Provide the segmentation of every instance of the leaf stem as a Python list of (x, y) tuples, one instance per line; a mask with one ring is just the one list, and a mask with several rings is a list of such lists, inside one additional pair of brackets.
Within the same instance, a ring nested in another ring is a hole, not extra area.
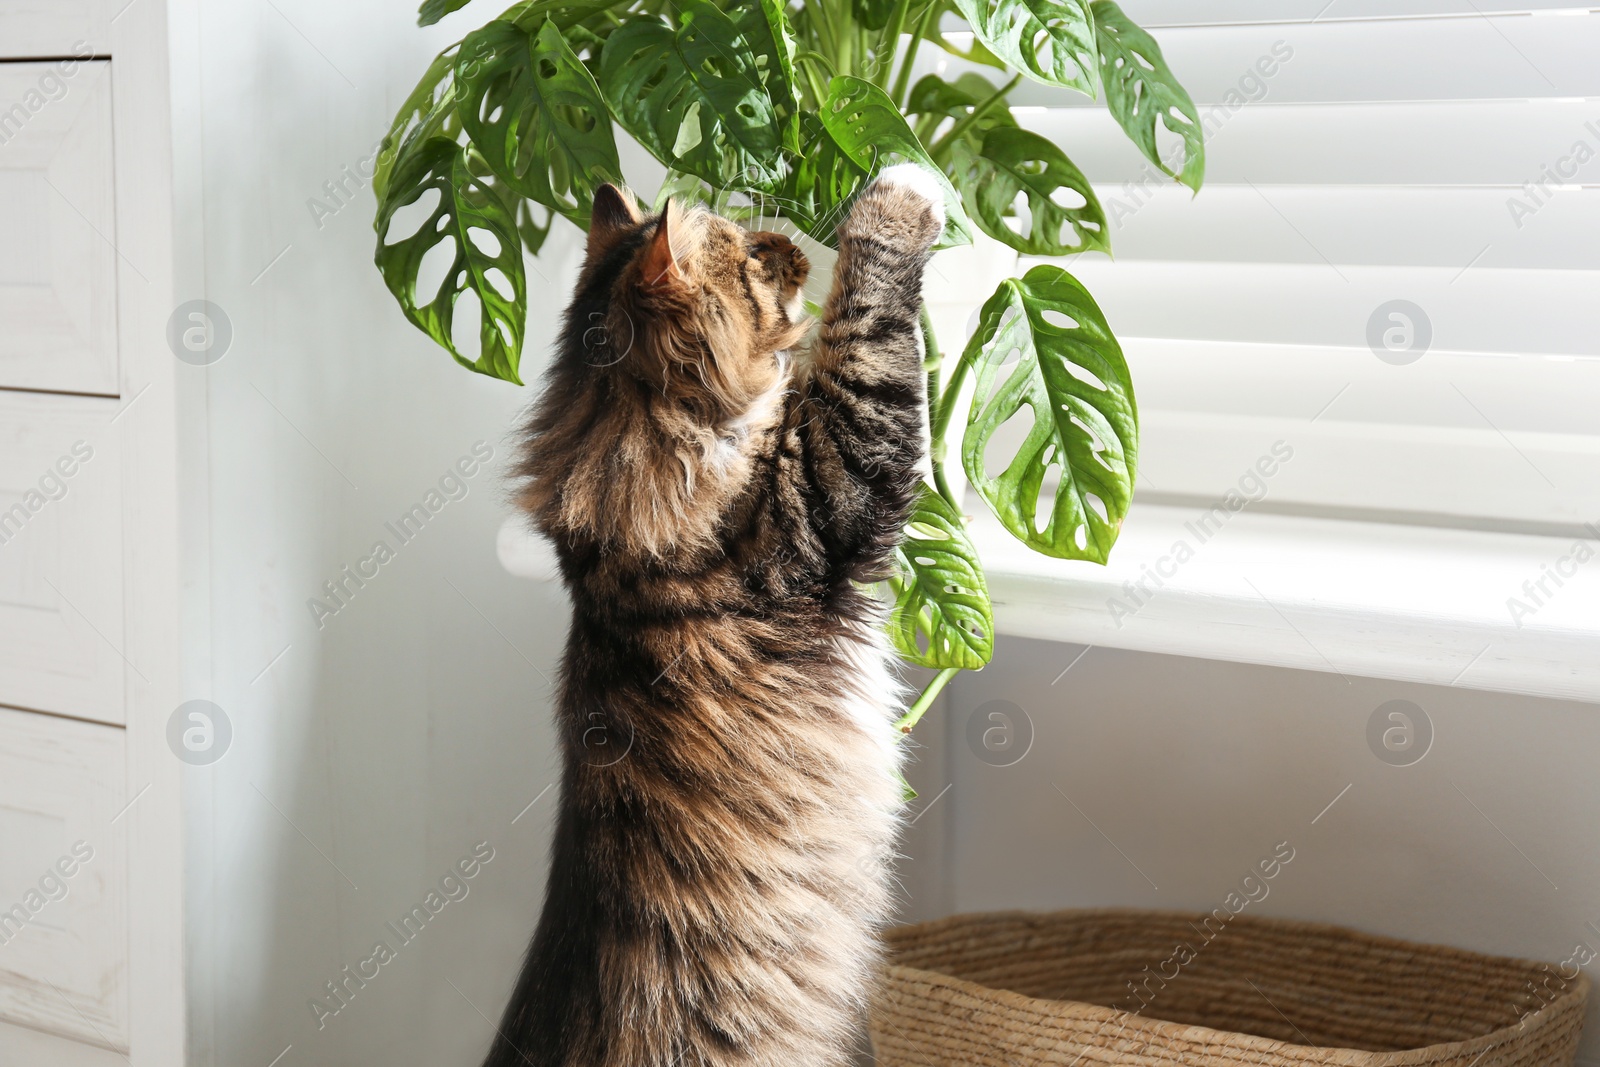
[[(934, 371), (942, 367), (943, 354), (939, 346), (930, 311), (925, 300), (921, 305), (919, 316), (920, 329), (922, 334), (925, 370)], [(930, 401), (935, 397), (936, 391), (929, 390)]]
[[(936, 401), (931, 397), (930, 436), (936, 484), (943, 496), (959, 510), (962, 502), (955, 497), (944, 480), (943, 471), (947, 450), (946, 436), (965, 381), (971, 370), (971, 362), (962, 355), (951, 369), (951, 373)], [(924, 330), (931, 328), (925, 324)]]
[(935, 488), (941, 496), (959, 512), (961, 505), (945, 473), (946, 450), (943, 443), (943, 432), (935, 427), (936, 413), (943, 409), (945, 392), (941, 388), (943, 354), (939, 347), (930, 312), (925, 301), (920, 310), (920, 326), (923, 337), (924, 369), (927, 375), (927, 395), (930, 414), (930, 458)]
[(815, 50), (807, 49), (796, 53), (796, 60), (808, 60), (822, 65), (830, 77), (834, 76), (837, 72), (833, 66), (832, 61), (825, 55)]
[(947, 133), (928, 149), (930, 155), (937, 160), (941, 153), (967, 132), (975, 123), (996, 106), (1019, 84), (1023, 76), (1019, 73), (993, 94), (975, 105), (969, 114), (955, 123)]
[[(820, 109), (826, 98), (825, 82), (834, 76), (832, 64), (828, 57), (814, 50), (807, 50), (796, 54), (796, 68), (802, 75), (814, 98), (813, 109)], [(819, 81), (818, 68), (821, 68), (824, 80)]]
[(894, 723), (896, 729), (903, 733), (909, 733), (920, 720), (951, 679), (960, 672), (962, 668), (947, 668), (940, 671), (931, 681), (903, 716)]
[(819, 47), (832, 54), (836, 70), (839, 51), (836, 32), (832, 23), (826, 12), (825, 5), (819, 0), (804, 0), (804, 9), (809, 15), (815, 30)]
[(898, 0), (889, 20), (879, 40), (874, 59), (876, 66), (873, 83), (887, 90), (893, 66), (893, 57), (898, 45), (911, 0)]
[[(814, 109), (820, 109), (827, 97), (826, 85), (837, 73), (830, 58), (819, 51), (807, 49), (796, 54), (796, 67), (802, 74), (815, 99)], [(817, 76), (820, 69), (821, 79)]]
[(920, 44), (927, 34), (929, 26), (943, 6), (942, 0), (931, 0), (917, 24), (902, 61), (899, 73), (889, 94), (898, 106), (905, 107), (911, 74)]
[(958, 396), (971, 367), (970, 361), (963, 359), (958, 360), (940, 398), (931, 428), (935, 449), (943, 449), (947, 430), (953, 414)]

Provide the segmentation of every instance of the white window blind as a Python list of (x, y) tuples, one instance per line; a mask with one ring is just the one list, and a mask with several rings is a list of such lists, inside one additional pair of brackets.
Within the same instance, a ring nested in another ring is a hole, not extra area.
[(1110, 222), (1115, 260), (1088, 254), (1066, 263), (1099, 300), (1129, 357), (1139, 397), (1143, 435), (1139, 499), (1157, 503), (1214, 502), (1282, 440), (1294, 451), (1265, 482), (1259, 509), (1563, 534), (1600, 521), (1600, 10), (1526, 0), (1515, 6), (1483, 0), (1124, 0), (1126, 12), (1154, 33), (1210, 130), (1206, 184), (1196, 198), (1149, 167), (1099, 104), (1081, 106), (1039, 85), (1025, 89), (1023, 122), (1059, 143), (1095, 183)]

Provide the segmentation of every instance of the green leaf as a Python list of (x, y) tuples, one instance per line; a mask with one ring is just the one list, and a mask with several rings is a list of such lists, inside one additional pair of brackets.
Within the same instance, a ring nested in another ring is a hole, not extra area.
[(537, 255), (549, 234), (556, 216), (555, 211), (544, 205), (537, 205), (544, 208), (542, 221), (534, 212), (535, 202), (525, 198), (518, 201), (515, 214), (515, 224), (524, 248), (529, 255)]
[(374, 193), (380, 205), (385, 199), (390, 178), (402, 154), (437, 137), (453, 141), (460, 137), (460, 124), (456, 109), (455, 65), (460, 45), (453, 45), (435, 57), (421, 79), (399, 109), (382, 143), (375, 165), (373, 180)]
[(971, 243), (971, 225), (962, 206), (960, 196), (942, 171), (931, 159), (897, 107), (883, 90), (869, 82), (850, 76), (837, 76), (830, 81), (828, 98), (820, 110), (821, 121), (837, 148), (869, 177), (894, 164), (906, 162), (919, 164), (938, 181), (944, 192), (946, 222), (936, 248), (946, 248)]
[(458, 109), (464, 127), (489, 167), (516, 193), (555, 209), (581, 227), (588, 226), (594, 191), (604, 182), (619, 180), (621, 169), (607, 109), (597, 84), (551, 21), (546, 20), (533, 35), (510, 22), (494, 21), (464, 39), (457, 61)]
[(471, 0), (424, 0), (419, 9), (417, 24), (424, 27), (436, 24), (446, 15), (464, 7)]
[(666, 176), (653, 201), (653, 210), (660, 211), (669, 199), (676, 199), (681, 205), (703, 204), (713, 212), (734, 221), (745, 223), (783, 213), (775, 197), (757, 192), (748, 194), (748, 202), (741, 198), (744, 190), (715, 188), (698, 176), (669, 169)]
[[(1054, 143), (1033, 132), (1013, 126), (991, 128), (976, 148), (959, 141), (954, 150), (956, 181), (976, 222), (987, 233), (1026, 254), (1056, 256), (1110, 248), (1104, 212), (1087, 178)], [(1015, 202), (1020, 193), (1027, 199), (1028, 214), (1027, 226), (1015, 228), (1008, 223), (1015, 217)]]
[(710, 204), (715, 198), (716, 192), (700, 176), (669, 169), (653, 203), (653, 210), (660, 212), (669, 199), (677, 199), (681, 202)]
[[(375, 259), (387, 285), (410, 320), (470, 369), (518, 384), (526, 290), (522, 246), (513, 207), (500, 189), (483, 172), (482, 162), (474, 168), (467, 149), (446, 138), (433, 138), (406, 152), (392, 174), (374, 226), (380, 238)], [(467, 290), (476, 294), (481, 305), (480, 354), (475, 361), (462, 354), (451, 337), (456, 303)], [(427, 252), (447, 241), (453, 244), (454, 258), (436, 293), (420, 294), (417, 290), (419, 272)], [(429, 218), (413, 234), (390, 240), (389, 228), (399, 210), (418, 201), (431, 190), (438, 191), (438, 202)], [(495, 270), (512, 293), (505, 294), (495, 286)]]
[(945, 34), (937, 17), (927, 23), (922, 39), (930, 42), (949, 54), (971, 63), (1007, 70), (1006, 62), (994, 54), (975, 35), (966, 49), (957, 47)]
[[(1203, 182), (1205, 165), (1203, 131), (1197, 111), (1188, 93), (1173, 75), (1154, 39), (1126, 16), (1112, 0), (1095, 0), (1093, 7), (1101, 71), (1109, 109), (1126, 133), (1151, 163), (1197, 192)], [(1183, 150), (1181, 168), (1162, 158), (1157, 142), (1156, 123), (1158, 118), (1168, 131), (1180, 137)]]
[(981, 564), (958, 511), (941, 496), (923, 484), (906, 527), (906, 537), (895, 553), (896, 572), (888, 581), (896, 600), (888, 620), (890, 636), (903, 659), (931, 668), (979, 669), (993, 656), (993, 616)]
[(1095, 26), (1088, 0), (953, 0), (972, 27), (978, 41), (1009, 66), (1038, 82), (1077, 90), (1095, 97), (1098, 81)]
[[(981, 309), (979, 328), (960, 356), (963, 363), (976, 372), (976, 388), (962, 447), (963, 466), (971, 483), (1007, 530), (1030, 548), (1051, 556), (1105, 562), (1130, 504), (1137, 464), (1138, 426), (1133, 389), (1125, 359), (1100, 310), (1083, 286), (1059, 266), (1039, 265), (1019, 279), (1006, 279)], [(1014, 415), (1029, 423), (1025, 440), (998, 476), (989, 476), (986, 454), (1001, 429)], [(1040, 500), (1051, 472), (1060, 476), (1051, 499)]]
[[(776, 102), (779, 115), (786, 123), (790, 133), (794, 133), (800, 105), (799, 86), (795, 68), (796, 45), (782, 0), (759, 0), (758, 3), (735, 4), (735, 24), (741, 33), (757, 44), (758, 70), (772, 99)], [(778, 60), (774, 66), (765, 59), (770, 56)]]
[(853, 160), (838, 144), (816, 113), (806, 112), (799, 117), (801, 151), (794, 157), (791, 169), (780, 191), (772, 199), (778, 209), (808, 235), (828, 247), (837, 247), (837, 227), (855, 194), (865, 182), (869, 172)]
[(706, 0), (677, 0), (677, 27), (650, 18), (627, 22), (611, 34), (600, 54), (600, 81), (619, 123), (659, 160), (676, 170), (697, 174), (718, 187), (775, 189), (783, 177), (781, 148), (792, 125), (792, 96), (784, 98), (786, 55), (774, 42), (769, 21), (748, 19), (741, 25)]
[[(906, 108), (908, 115), (918, 116), (913, 128), (920, 140), (927, 141), (931, 139), (945, 119), (959, 120), (966, 118), (977, 104), (992, 97), (1000, 88), (979, 74), (966, 71), (952, 84), (933, 74), (924, 76), (912, 87)], [(974, 123), (967, 135), (967, 140), (978, 141), (986, 130), (1000, 125), (1015, 126), (1016, 122), (1008, 107), (997, 106), (991, 108)]]
[(855, 20), (869, 30), (880, 31), (886, 27), (898, 0), (852, 0), (852, 9)]

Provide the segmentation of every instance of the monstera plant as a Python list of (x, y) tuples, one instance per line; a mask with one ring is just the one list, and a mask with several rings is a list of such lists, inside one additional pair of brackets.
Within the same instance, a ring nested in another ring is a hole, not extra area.
[[(558, 216), (587, 229), (594, 191), (604, 182), (622, 182), (616, 127), (669, 168), (659, 199), (699, 200), (742, 222), (777, 217), (826, 247), (854, 196), (883, 166), (912, 161), (939, 177), (948, 220), (940, 248), (970, 243), (975, 228), (1031, 257), (1110, 250), (1105, 214), (1089, 182), (1060, 146), (1018, 124), (1007, 98), (1024, 79), (1105, 99), (1111, 113), (1140, 151), (1167, 176), (1198, 191), (1205, 170), (1201, 123), (1154, 40), (1106, 0), (531, 0), (517, 4), (437, 56), (401, 108), (383, 145), (375, 177), (377, 265), (406, 316), (468, 369), (519, 384), (528, 293), (524, 254), (538, 254)], [(1033, 550), (1055, 557), (1105, 562), (1131, 501), (1139, 428), (1132, 384), (1121, 349), (1089, 292), (1061, 266), (1042, 264), (1003, 282), (982, 306), (976, 332), (947, 370), (926, 309), (923, 314), (933, 478), (922, 490), (890, 580), (890, 634), (903, 659), (939, 672), (899, 724), (908, 731), (956, 671), (981, 668), (993, 655), (993, 619), (983, 571), (947, 473), (952, 420), (965, 410), (959, 459), (973, 489), (1009, 533)], [(463, 352), (454, 320), (469, 293), (478, 304), (476, 353)], [(390, 224), (431, 190), (439, 194), (431, 216), (414, 231)], [(418, 288), (424, 257), (437, 249), (453, 261), (436, 287)], [(936, 48), (954, 58), (959, 77), (913, 76)], [(431, 25), (469, 0), (425, 0), (418, 21)], [(1009, 456), (999, 429), (1020, 415), (1026, 440)]]

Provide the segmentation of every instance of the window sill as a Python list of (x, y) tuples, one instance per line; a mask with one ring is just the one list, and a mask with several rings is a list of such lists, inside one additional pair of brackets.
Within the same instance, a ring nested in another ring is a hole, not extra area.
[[(1239, 512), (1202, 530), (1192, 509), (1140, 504), (1129, 517), (1108, 566), (1045, 558), (1014, 542), (986, 511), (979, 511), (971, 529), (985, 563), (1000, 634), (1264, 665), (1600, 702), (1600, 554), (1577, 567), (1560, 588), (1546, 578), (1547, 596), (1532, 585), (1574, 553), (1569, 539)], [(513, 518), (499, 531), (498, 556), (510, 574), (547, 581), (557, 576), (549, 546)], [(1530, 610), (1514, 619), (1508, 599), (1515, 598)]]
[[(1522, 586), (1573, 553), (1570, 539), (1239, 512), (1202, 530), (1195, 509), (1142, 505), (1131, 514), (1107, 567), (1040, 557), (1013, 541), (985, 510), (972, 528), (986, 567), (1001, 633), (1214, 659), (1600, 702), (1600, 557), (1588, 561), (1536, 605)], [(1513, 596), (1534, 610), (1515, 620), (1507, 605)], [(1193, 553), (1179, 565), (1180, 543)]]

